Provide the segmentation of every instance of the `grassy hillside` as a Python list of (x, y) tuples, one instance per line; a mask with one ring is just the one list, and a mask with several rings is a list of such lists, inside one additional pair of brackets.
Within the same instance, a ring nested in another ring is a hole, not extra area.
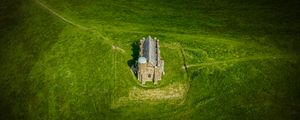
[[(1, 0), (0, 5), (0, 41), (1, 49), (0, 66), (0, 103), (0, 119), (163, 119), (300, 119), (300, 80), (298, 76), (300, 69), (299, 62), (300, 34), (299, 13), (297, 9), (300, 3), (296, 1), (277, 1), (259, 0), (255, 1), (217, 0), (206, 1), (202, 0), (154, 0), (150, 1), (142, 0), (131, 1), (115, 0), (63, 0)], [(162, 57), (165, 61), (165, 70), (166, 74), (156, 86), (151, 83), (142, 86), (130, 70), (131, 66), (137, 57), (139, 39), (148, 35), (154, 36), (160, 39)]]

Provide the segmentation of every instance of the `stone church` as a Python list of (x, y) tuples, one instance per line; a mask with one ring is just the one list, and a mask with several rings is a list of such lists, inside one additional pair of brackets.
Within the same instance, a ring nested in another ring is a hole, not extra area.
[(146, 39), (144, 38), (140, 40), (140, 46), (139, 57), (137, 62), (137, 66), (136, 73), (139, 81), (143, 84), (148, 81), (152, 81), (155, 84), (162, 79), (162, 75), (164, 75), (164, 62), (161, 58), (160, 54), (159, 41), (157, 38), (152, 39), (149, 35)]

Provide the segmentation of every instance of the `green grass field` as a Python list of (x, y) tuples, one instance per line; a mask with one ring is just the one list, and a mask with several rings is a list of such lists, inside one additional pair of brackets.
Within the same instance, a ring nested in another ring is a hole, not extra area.
[[(77, 119), (81, 120), (88, 119), (193, 119), (197, 120), (204, 119), (272, 119), (300, 119), (300, 65), (299, 61), (300, 53), (300, 22), (299, 1), (291, 1), (253, 0), (249, 1), (225, 0), (112, 0), (0, 0), (0, 107), (0, 120), (19, 119), (35, 120), (40, 119)], [(156, 86), (151, 83), (142, 86), (130, 70), (130, 66), (137, 57), (139, 39), (150, 35), (160, 39), (162, 57), (165, 61), (165, 70), (166, 74)]]

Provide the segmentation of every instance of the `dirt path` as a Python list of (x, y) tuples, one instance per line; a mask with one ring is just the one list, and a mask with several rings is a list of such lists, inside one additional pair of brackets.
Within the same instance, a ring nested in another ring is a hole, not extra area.
[(258, 60), (273, 59), (294, 59), (299, 57), (297, 56), (253, 56), (251, 57), (239, 58), (227, 60), (221, 61), (210, 62), (197, 64), (193, 64), (181, 67), (183, 68), (181, 69), (185, 69), (187, 66), (187, 68), (194, 67), (208, 66), (217, 64), (232, 63), (241, 62), (254, 60)]

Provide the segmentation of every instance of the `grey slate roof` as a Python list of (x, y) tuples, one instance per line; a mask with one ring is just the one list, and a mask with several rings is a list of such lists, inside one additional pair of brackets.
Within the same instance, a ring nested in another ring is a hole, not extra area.
[(156, 52), (157, 54), (156, 50), (157, 51), (156, 47), (157, 49), (156, 45), (156, 41), (151, 38), (151, 36), (148, 36), (145, 41), (144, 44), (143, 49), (144, 47), (144, 56), (147, 60), (148, 61), (152, 63), (154, 65), (156, 65), (157, 61), (157, 56)]

